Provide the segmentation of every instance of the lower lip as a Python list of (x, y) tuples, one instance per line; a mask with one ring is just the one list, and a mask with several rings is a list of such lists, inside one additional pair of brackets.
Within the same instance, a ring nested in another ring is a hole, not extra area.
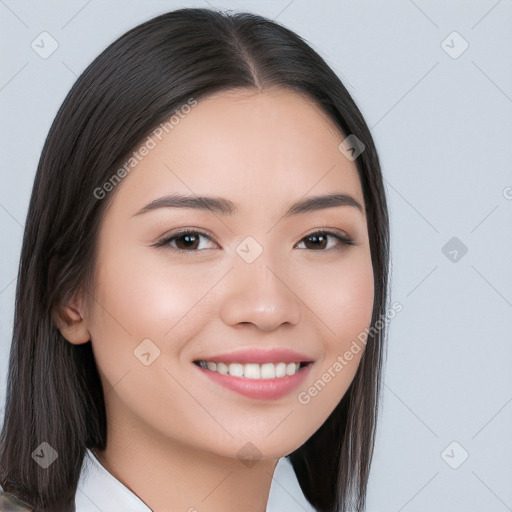
[(222, 374), (194, 365), (213, 381), (231, 390), (250, 398), (257, 399), (265, 399), (269, 400), (281, 398), (287, 395), (302, 383), (311, 370), (312, 363), (303, 368), (293, 375), (278, 378), (268, 379), (251, 379)]

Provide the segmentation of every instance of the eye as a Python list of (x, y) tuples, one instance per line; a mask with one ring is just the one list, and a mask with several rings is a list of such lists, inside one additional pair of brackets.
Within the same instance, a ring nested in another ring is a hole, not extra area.
[(156, 247), (167, 247), (173, 250), (185, 252), (196, 252), (200, 250), (208, 249), (208, 247), (204, 247), (204, 244), (201, 244), (201, 238), (214, 243), (212, 238), (205, 233), (198, 231), (188, 229), (182, 230), (172, 233), (153, 245)]
[[(208, 248), (201, 244), (201, 239), (212, 242), (216, 245), (211, 236), (203, 232), (189, 229), (185, 229), (172, 233), (154, 244), (155, 247), (165, 247), (175, 251), (186, 252), (197, 252)], [(324, 251), (339, 248), (344, 245), (355, 245), (354, 241), (348, 237), (334, 232), (317, 230), (303, 238), (299, 244), (305, 242), (306, 248), (316, 251)]]
[[(318, 230), (304, 237), (299, 244), (305, 241), (306, 245), (308, 244), (311, 246), (305, 248), (312, 248), (312, 250), (320, 251), (324, 251), (336, 248), (337, 244), (339, 249), (344, 245), (355, 245), (354, 241), (348, 237), (331, 231), (322, 231)], [(329, 240), (331, 240), (332, 244), (328, 244)]]

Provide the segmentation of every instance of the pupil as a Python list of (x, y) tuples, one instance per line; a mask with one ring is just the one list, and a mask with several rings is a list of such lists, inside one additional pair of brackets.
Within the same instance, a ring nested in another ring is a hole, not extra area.
[[(324, 235), (312, 235), (309, 237), (307, 237), (311, 240), (315, 240), (313, 241), (317, 242), (320, 240), (324, 242), (325, 242), (326, 238)], [(320, 246), (323, 248), (324, 247), (324, 243)], [(316, 248), (320, 247), (319, 246), (317, 243)], [(324, 240), (321, 240), (322, 239)]]
[(195, 239), (197, 239), (196, 235), (192, 235), (194, 234), (190, 235), (183, 235), (178, 239), (182, 239), (180, 240), (185, 241), (185, 244), (184, 244), (186, 248), (192, 248), (197, 240)]

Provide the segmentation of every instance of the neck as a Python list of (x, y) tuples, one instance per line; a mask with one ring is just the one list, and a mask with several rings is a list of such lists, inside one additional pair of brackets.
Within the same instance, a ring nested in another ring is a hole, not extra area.
[(135, 494), (154, 512), (167, 512), (174, 510), (193, 512), (265, 512), (273, 475), (278, 459), (259, 460), (251, 464), (246, 461), (221, 456), (152, 435), (147, 438), (137, 435), (137, 439), (123, 435), (114, 435), (110, 429), (106, 450), (94, 453), (105, 468)]

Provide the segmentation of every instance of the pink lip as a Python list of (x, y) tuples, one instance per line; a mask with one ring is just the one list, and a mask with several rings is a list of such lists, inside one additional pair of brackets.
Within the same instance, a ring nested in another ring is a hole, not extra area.
[(257, 399), (277, 399), (285, 396), (300, 385), (309, 373), (313, 365), (311, 364), (303, 368), (293, 375), (279, 378), (267, 379), (250, 379), (242, 377), (237, 377), (229, 375), (225, 375), (196, 366), (202, 372), (213, 381), (231, 390), (250, 398)]
[(235, 363), (256, 363), (260, 364), (267, 363), (276, 363), (283, 362), (287, 363), (294, 362), (312, 362), (313, 359), (301, 353), (289, 349), (279, 348), (274, 349), (249, 349), (239, 350), (227, 353), (208, 356), (197, 360), (216, 362)]

